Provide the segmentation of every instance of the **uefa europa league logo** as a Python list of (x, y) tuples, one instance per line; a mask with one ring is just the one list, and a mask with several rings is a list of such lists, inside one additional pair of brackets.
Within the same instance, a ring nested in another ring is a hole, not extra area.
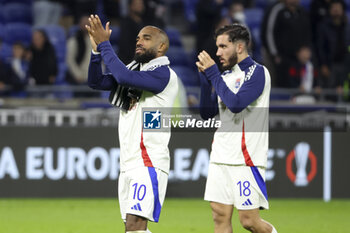
[(306, 169), (306, 167), (308, 159), (308, 155), (310, 150), (310, 146), (308, 143), (302, 142), (296, 145), (294, 151), (295, 149), (295, 159), (297, 171), (296, 172), (296, 177), (295, 182), (294, 182), (296, 186), (306, 186), (308, 183)]
[[(309, 144), (305, 142), (299, 142), (294, 148), (288, 155), (286, 159), (286, 172), (288, 177), (294, 185), (300, 187), (304, 187), (308, 185), (315, 177), (317, 173), (317, 159), (315, 155), (312, 151)], [(295, 160), (296, 170), (295, 174), (293, 171), (293, 160)], [(307, 171), (307, 166), (309, 160), (310, 162), (310, 169), (311, 170)]]

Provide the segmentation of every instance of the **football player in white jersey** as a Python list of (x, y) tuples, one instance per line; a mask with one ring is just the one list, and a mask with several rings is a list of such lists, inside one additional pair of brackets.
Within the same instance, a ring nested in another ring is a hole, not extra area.
[(250, 41), (250, 33), (245, 26), (238, 24), (233, 24), (219, 28), (216, 32), (217, 55), (224, 71), (222, 75), (213, 59), (203, 50), (198, 56), (199, 61), (196, 62), (199, 72), (201, 84), (200, 112), (203, 119), (214, 118), (218, 113), (223, 126), (215, 132), (213, 141), (204, 200), (210, 201), (215, 228), (215, 233), (227, 233), (232, 232), (231, 219), (234, 207), (238, 210), (240, 221), (243, 227), (249, 231), (261, 233), (277, 233), (276, 229), (269, 223), (260, 218), (259, 209), (268, 209), (268, 200), (265, 182), (265, 170), (267, 161), (268, 145), (268, 114), (270, 90), (270, 76), (268, 70), (263, 66), (255, 62), (248, 54), (248, 48)]
[[(178, 90), (177, 75), (169, 66), (169, 61), (165, 54), (169, 46), (169, 41), (165, 32), (158, 28), (151, 26), (144, 27), (139, 33), (136, 40), (135, 60), (127, 66), (123, 64), (114, 52), (109, 40), (111, 32), (108, 23), (103, 27), (98, 16), (90, 15), (90, 26), (86, 26), (89, 32), (91, 42), (93, 49), (89, 68), (88, 85), (94, 89), (111, 91), (110, 99), (111, 103), (121, 108), (118, 127), (120, 146), (120, 173), (118, 185), (118, 192), (121, 215), (125, 223), (126, 232), (143, 233), (150, 232), (147, 228), (148, 221), (158, 222), (165, 195), (170, 164), (168, 145), (170, 137), (170, 132), (144, 132), (142, 121), (144, 108), (155, 108), (172, 107)], [(103, 74), (101, 70), (101, 63), (102, 59), (111, 73)], [(157, 111), (152, 114), (154, 119), (158, 118), (160, 113)]]

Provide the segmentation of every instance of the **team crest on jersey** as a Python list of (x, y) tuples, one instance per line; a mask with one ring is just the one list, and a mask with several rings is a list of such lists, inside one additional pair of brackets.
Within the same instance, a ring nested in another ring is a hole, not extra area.
[(249, 71), (246, 75), (245, 77), (245, 81), (248, 81), (251, 77), (255, 70), (256, 66), (256, 64), (253, 65), (249, 67)]
[(240, 86), (240, 82), (241, 80), (239, 77), (237, 80), (236, 78), (235, 87), (237, 90)]

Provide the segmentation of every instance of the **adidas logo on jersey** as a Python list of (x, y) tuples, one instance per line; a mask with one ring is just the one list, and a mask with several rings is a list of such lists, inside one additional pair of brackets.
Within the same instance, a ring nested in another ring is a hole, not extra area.
[(140, 203), (138, 203), (132, 207), (131, 208), (131, 209), (139, 211), (142, 211)]
[(248, 81), (251, 77), (255, 70), (256, 66), (256, 64), (253, 65), (249, 67), (249, 71), (245, 77), (245, 81)]
[(244, 206), (248, 206), (252, 205), (252, 203), (249, 198), (241, 205)]

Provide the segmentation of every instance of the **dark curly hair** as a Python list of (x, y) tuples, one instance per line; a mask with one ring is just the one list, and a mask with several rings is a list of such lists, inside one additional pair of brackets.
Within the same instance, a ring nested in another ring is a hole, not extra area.
[(234, 24), (226, 25), (216, 30), (215, 35), (215, 41), (219, 35), (223, 35), (224, 34), (229, 36), (229, 41), (233, 43), (239, 40), (244, 41), (247, 48), (250, 43), (250, 39), (251, 37), (248, 28), (241, 24), (236, 23)]

